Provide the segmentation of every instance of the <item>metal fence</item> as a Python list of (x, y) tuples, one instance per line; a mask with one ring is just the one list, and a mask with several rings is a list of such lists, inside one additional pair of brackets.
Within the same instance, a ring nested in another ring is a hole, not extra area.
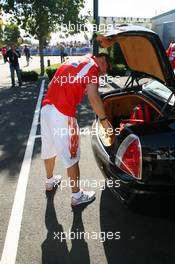
[[(73, 55), (71, 56), (80, 55), (84, 55), (88, 53), (92, 53), (93, 51), (92, 47), (86, 47), (76, 48), (72, 48), (72, 51), (71, 49), (66, 47), (64, 50), (64, 52), (65, 56), (69, 56)], [(60, 49), (56, 48), (44, 48), (43, 52), (45, 56), (60, 56), (61, 52)], [(37, 55), (39, 55), (39, 50), (36, 48), (30, 48), (30, 51), (32, 56)]]

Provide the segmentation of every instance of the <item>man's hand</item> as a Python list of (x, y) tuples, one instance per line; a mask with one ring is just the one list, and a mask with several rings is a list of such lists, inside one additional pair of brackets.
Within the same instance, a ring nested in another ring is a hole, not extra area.
[(102, 121), (100, 121), (100, 122), (103, 127), (105, 131), (105, 135), (107, 139), (108, 137), (111, 145), (114, 141), (115, 137), (114, 130), (110, 122), (106, 119)]
[(110, 122), (106, 119), (102, 121), (100, 121), (100, 122), (105, 130), (105, 131), (107, 134), (108, 135), (113, 134), (113, 128)]
[[(104, 107), (103, 102), (100, 97), (98, 90), (98, 86), (95, 84), (88, 84), (87, 87), (87, 93), (89, 101), (95, 113), (96, 113), (98, 117), (102, 117), (100, 118), (106, 117), (106, 115)], [(104, 129), (104, 133), (107, 140), (111, 145), (113, 142), (115, 137), (112, 125), (110, 123), (107, 119), (103, 119), (105, 120), (100, 121), (100, 123), (103, 129)]]

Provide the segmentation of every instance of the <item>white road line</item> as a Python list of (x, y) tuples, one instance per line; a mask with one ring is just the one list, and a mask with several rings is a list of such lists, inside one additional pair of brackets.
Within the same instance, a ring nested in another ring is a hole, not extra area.
[(41, 138), (41, 135), (37, 135), (36, 134), (35, 139)]
[(23, 161), (20, 172), (17, 186), (14, 200), (10, 218), (8, 227), (5, 240), (4, 246), (1, 259), (1, 264), (15, 264), (17, 252), (20, 233), (24, 204), (25, 200), (26, 192), (29, 176), (30, 169), (32, 158), (33, 150), (35, 141), (35, 137), (37, 129), (38, 122), (41, 104), (41, 101), (43, 96), (44, 90), (45, 80), (43, 80), (41, 86), (39, 95), (35, 111), (33, 120), (32, 125), (29, 136)]

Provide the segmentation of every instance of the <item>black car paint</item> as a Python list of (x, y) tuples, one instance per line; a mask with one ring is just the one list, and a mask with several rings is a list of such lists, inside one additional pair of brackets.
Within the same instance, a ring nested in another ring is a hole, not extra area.
[[(120, 89), (103, 94), (101, 99), (104, 101), (111, 97), (116, 97), (118, 98), (122, 95), (135, 94), (145, 98), (157, 107), (163, 114), (163, 119), (162, 117), (149, 124), (140, 124), (127, 127), (122, 130), (120, 135), (116, 136), (115, 141), (110, 147), (105, 147), (100, 140), (98, 133), (92, 135), (92, 147), (96, 161), (105, 178), (111, 179), (114, 184), (110, 189), (121, 199), (126, 202), (129, 203), (135, 195), (142, 195), (151, 194), (156, 195), (160, 194), (165, 195), (175, 195), (175, 118), (174, 113), (175, 109), (170, 105), (157, 96), (153, 96), (145, 90), (142, 90), (142, 85), (131, 86), (124, 89)], [(147, 29), (141, 30), (137, 27), (122, 27), (115, 31), (107, 33), (104, 37), (110, 40), (117, 35), (122, 37), (127, 36), (142, 36), (148, 39), (154, 48), (156, 55), (165, 78), (165, 86), (174, 93), (175, 89), (175, 76), (173, 72), (169, 61), (163, 46), (157, 34)], [(133, 134), (139, 137), (142, 150), (142, 179), (138, 180), (127, 174), (118, 168), (115, 164), (115, 156), (119, 147), (122, 142), (129, 134)], [(93, 126), (98, 128), (98, 118), (96, 117)], [(139, 76), (150, 77), (150, 76), (138, 71)], [(120, 180), (120, 184), (115, 184), (116, 180)], [(151, 77), (156, 80), (156, 75)], [(138, 73), (133, 71), (134, 75)]]
[[(111, 147), (105, 147), (102, 143), (97, 133), (91, 137), (92, 147), (96, 161), (105, 178), (112, 180), (114, 184), (110, 189), (120, 198), (127, 203), (131, 201), (134, 195), (152, 194), (175, 195), (175, 123), (175, 119), (164, 119), (148, 124), (134, 125), (124, 129), (120, 135), (116, 136), (116, 140)], [(118, 168), (115, 164), (115, 157), (118, 148), (123, 140), (131, 133), (139, 137), (142, 148), (142, 173), (143, 171), (142, 180), (135, 179)], [(114, 91), (114, 92), (101, 95), (104, 100), (112, 96), (128, 95), (136, 92), (128, 92)], [(164, 103), (160, 100), (155, 103), (155, 99), (151, 98), (152, 103), (156, 104), (161, 109)], [(98, 117), (94, 122), (93, 126), (98, 125)], [(120, 180), (120, 185), (116, 186), (115, 181)], [(146, 95), (144, 92), (144, 98)]]

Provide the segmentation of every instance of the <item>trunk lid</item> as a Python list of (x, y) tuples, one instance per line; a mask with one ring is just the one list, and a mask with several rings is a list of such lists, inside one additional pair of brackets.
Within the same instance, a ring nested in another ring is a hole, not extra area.
[(101, 47), (106, 48), (110, 47), (117, 42), (120, 46), (122, 52), (129, 69), (133, 72), (138, 73), (143, 73), (147, 75), (156, 79), (166, 85), (173, 93), (175, 89), (175, 76), (171, 66), (165, 50), (157, 34), (150, 30), (143, 27), (137, 26), (121, 26), (102, 34), (99, 31), (96, 35), (96, 38), (99, 43)]

